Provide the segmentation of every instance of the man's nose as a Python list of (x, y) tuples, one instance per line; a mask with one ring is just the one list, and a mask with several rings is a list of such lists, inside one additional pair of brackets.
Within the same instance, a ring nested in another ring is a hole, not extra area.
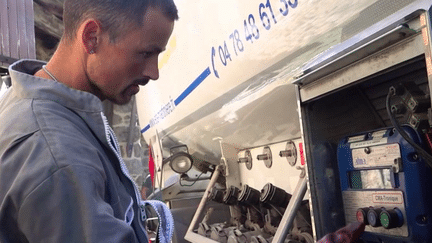
[(153, 58), (155, 59), (148, 63), (148, 64), (144, 66), (143, 75), (145, 77), (147, 77), (152, 80), (157, 80), (159, 77), (158, 61), (157, 58)]

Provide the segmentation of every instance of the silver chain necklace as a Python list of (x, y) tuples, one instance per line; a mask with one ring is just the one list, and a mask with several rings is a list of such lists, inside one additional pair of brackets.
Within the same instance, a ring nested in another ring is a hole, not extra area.
[(42, 68), (54, 81), (59, 82), (55, 77), (54, 75), (49, 72), (46, 68), (46, 65), (43, 65)]

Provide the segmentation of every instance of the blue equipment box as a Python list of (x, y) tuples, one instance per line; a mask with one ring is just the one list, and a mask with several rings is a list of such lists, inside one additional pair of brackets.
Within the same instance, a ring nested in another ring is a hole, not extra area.
[[(431, 216), (432, 204), (432, 173), (430, 169), (412, 146), (393, 128), (382, 129), (358, 134), (344, 138), (339, 144), (337, 154), (346, 223), (360, 221), (366, 224), (365, 232), (360, 239), (366, 242), (432, 242), (432, 220)], [(404, 131), (420, 146), (424, 147), (421, 137), (414, 129), (408, 126), (403, 126)]]

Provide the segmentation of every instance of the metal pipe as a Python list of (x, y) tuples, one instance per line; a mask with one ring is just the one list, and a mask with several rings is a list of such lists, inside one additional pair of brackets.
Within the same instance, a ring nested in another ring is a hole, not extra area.
[(188, 231), (185, 236), (185, 239), (189, 241), (190, 242), (197, 242), (201, 243), (205, 242), (206, 243), (219, 243), (216, 241), (211, 239), (204, 236), (200, 235), (196, 233), (190, 232)]
[(307, 180), (305, 176), (299, 178), (300, 179), (285, 212), (280, 223), (278, 227), (275, 235), (271, 243), (283, 243), (291, 228), (298, 209), (300, 206), (305, 194), (307, 190)]
[(196, 241), (198, 242), (202, 242), (203, 238), (204, 238), (210, 242), (211, 242), (211, 240), (193, 232), (193, 230), (195, 227), (200, 216), (201, 215), (206, 203), (209, 194), (211, 190), (214, 186), (220, 174), (222, 167), (221, 165), (216, 166), (216, 167), (214, 172), (203, 196), (191, 222), (185, 236), (185, 239), (194, 242), (194, 238), (196, 240), (198, 239), (202, 241)]

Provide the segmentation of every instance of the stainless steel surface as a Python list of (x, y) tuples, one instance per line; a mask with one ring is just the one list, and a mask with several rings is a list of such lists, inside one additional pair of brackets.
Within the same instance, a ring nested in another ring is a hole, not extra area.
[(349, 66), (327, 76), (303, 86), (300, 91), (301, 95), (301, 99), (303, 102), (311, 100), (320, 96), (336, 90), (339, 88), (346, 86), (380, 71), (384, 70), (404, 61), (414, 58), (424, 53), (422, 36), (419, 33), (408, 39), (386, 49), (379, 51), (368, 57), (357, 62), (356, 65)]
[(279, 225), (275, 235), (273, 239), (272, 243), (284, 243), (285, 239), (293, 225), (293, 222), (298, 210), (307, 190), (307, 177), (300, 177), (298, 184), (291, 199)]
[(218, 243), (218, 242), (213, 240), (210, 238), (205, 237), (200, 235), (196, 233), (190, 232), (188, 232), (185, 237), (185, 239), (191, 242), (196, 243)]
[(193, 231), (193, 230), (196, 226), (198, 219), (202, 213), (203, 210), (207, 200), (209, 194), (211, 190), (214, 186), (219, 176), (222, 169), (222, 165), (218, 165), (215, 170), (211, 179), (196, 211), (187, 231), (185, 237), (185, 239), (190, 241), (193, 242), (213, 242), (211, 241), (203, 241), (204, 239), (206, 240), (210, 240), (205, 237), (201, 236), (194, 232)]
[(380, 30), (383, 34), (376, 37), (372, 36), (368, 36), (366, 39), (362, 39), (360, 43), (349, 43), (352, 41), (346, 41), (349, 42), (340, 44), (343, 48), (345, 43), (347, 45), (347, 49), (337, 50), (339, 45), (335, 47), (333, 52), (337, 53), (333, 60), (325, 59), (325, 64), (317, 64), (318, 67), (312, 71), (298, 78), (294, 83), (304, 85), (336, 71), (341, 68), (349, 65), (373, 53), (405, 38), (416, 33), (416, 31), (402, 25), (400, 25), (389, 30)]

